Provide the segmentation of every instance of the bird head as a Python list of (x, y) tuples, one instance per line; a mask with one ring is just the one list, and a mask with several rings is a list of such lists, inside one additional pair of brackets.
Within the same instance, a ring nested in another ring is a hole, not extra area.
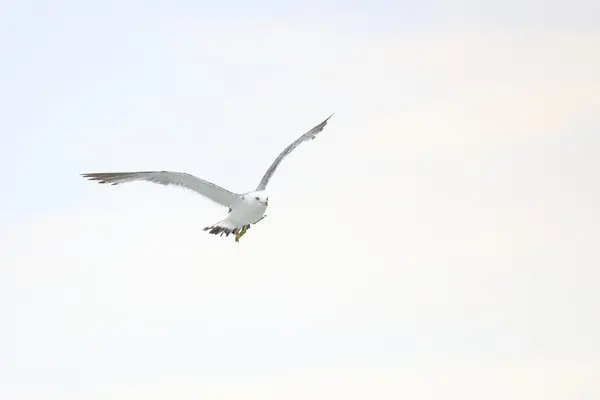
[(262, 192), (256, 192), (251, 194), (250, 197), (252, 200), (257, 202), (265, 206), (268, 206), (268, 197), (265, 193), (261, 191)]

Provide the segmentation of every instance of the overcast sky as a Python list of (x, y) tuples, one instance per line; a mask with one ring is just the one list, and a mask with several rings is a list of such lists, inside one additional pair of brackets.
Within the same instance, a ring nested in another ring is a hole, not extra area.
[[(121, 1), (87, 2), (6, 1), (0, 8), (0, 167), (4, 172), (0, 212), (0, 398), (9, 400), (252, 399), (600, 399), (600, 210), (600, 8), (597, 1), (474, 1), (274, 2)], [(80, 178), (80, 172), (162, 169), (189, 172), (240, 193), (254, 188), (271, 162), (287, 144), (333, 112), (337, 112), (319, 138), (303, 145), (284, 161), (269, 184), (269, 215), (238, 242), (204, 233), (202, 228), (223, 218), (227, 211), (188, 191), (143, 183), (106, 187)]]

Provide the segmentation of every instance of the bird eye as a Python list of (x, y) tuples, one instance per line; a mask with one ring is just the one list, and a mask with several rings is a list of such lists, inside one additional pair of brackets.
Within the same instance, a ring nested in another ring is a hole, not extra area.
[(259, 197), (255, 197), (255, 198), (258, 202), (260, 199)]

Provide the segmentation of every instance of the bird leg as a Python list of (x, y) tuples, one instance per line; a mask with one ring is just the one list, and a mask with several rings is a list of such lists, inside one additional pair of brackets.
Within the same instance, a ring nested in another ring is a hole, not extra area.
[[(250, 230), (251, 225), (244, 225), (235, 235), (235, 241), (239, 243), (239, 239), (246, 233), (249, 228)], [(266, 217), (266, 215), (263, 215), (261, 218), (254, 223), (255, 224), (257, 223)]]
[(248, 225), (244, 225), (241, 230), (236, 233), (235, 237), (235, 241), (238, 242), (239, 242), (239, 240), (246, 232), (250, 226)]

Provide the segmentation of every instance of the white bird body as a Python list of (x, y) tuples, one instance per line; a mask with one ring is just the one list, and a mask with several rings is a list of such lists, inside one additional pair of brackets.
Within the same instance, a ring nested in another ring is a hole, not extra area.
[[(233, 207), (226, 220), (230, 221), (237, 226), (241, 226), (249, 224), (253, 224), (260, 220), (265, 214), (268, 204), (268, 199), (264, 191), (252, 192), (242, 196), (238, 204)], [(256, 200), (257, 196), (261, 200)]]
[(223, 228), (223, 233), (227, 233), (227, 229), (232, 233), (237, 234), (237, 230), (243, 227), (256, 223), (264, 218), (266, 210), (268, 206), (268, 198), (264, 191), (252, 192), (242, 195), (236, 203), (231, 208), (231, 210), (225, 219), (203, 229), (208, 231), (215, 230), (220, 232)]
[(249, 229), (251, 224), (255, 224), (266, 216), (265, 212), (268, 206), (268, 197), (265, 190), (271, 178), (281, 161), (301, 143), (305, 141), (314, 139), (324, 128), (333, 114), (286, 147), (273, 162), (262, 178), (259, 184), (254, 191), (241, 194), (231, 192), (215, 184), (186, 173), (167, 171), (146, 171), (102, 173), (85, 173), (81, 176), (101, 183), (115, 185), (128, 182), (139, 181), (145, 181), (170, 186), (177, 186), (190, 189), (219, 204), (229, 208), (229, 215), (224, 219), (203, 229), (209, 233), (229, 236), (232, 233), (236, 235), (236, 242)]

